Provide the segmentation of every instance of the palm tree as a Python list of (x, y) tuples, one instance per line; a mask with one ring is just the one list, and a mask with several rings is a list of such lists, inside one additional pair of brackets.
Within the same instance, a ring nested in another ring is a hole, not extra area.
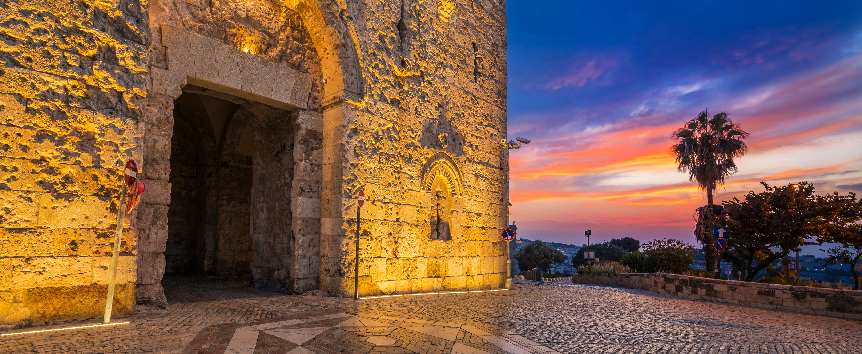
[(695, 118), (687, 122), (684, 127), (675, 131), (672, 136), (678, 142), (671, 148), (671, 153), (675, 156), (679, 171), (689, 171), (689, 180), (696, 180), (700, 188), (707, 191), (707, 200), (709, 205), (713, 205), (713, 192), (717, 185), (723, 184), (726, 176), (735, 173), (738, 169), (732, 158), (741, 156), (748, 150), (743, 140), (750, 135), (729, 119), (726, 112), (719, 113), (708, 119), (707, 111), (703, 111)]
[(706, 267), (709, 272), (713, 271), (718, 255), (712, 244), (712, 225), (718, 224), (718, 217), (713, 210), (713, 193), (717, 186), (723, 184), (726, 176), (734, 173), (738, 170), (733, 158), (741, 156), (748, 150), (743, 140), (750, 135), (731, 121), (726, 112), (719, 113), (709, 118), (707, 111), (702, 111), (697, 117), (689, 121), (681, 128), (675, 131), (672, 136), (677, 142), (671, 149), (671, 154), (675, 156), (679, 171), (689, 171), (689, 180), (696, 180), (701, 189), (706, 190), (707, 196), (707, 207), (698, 208), (698, 222), (695, 231), (695, 236), (704, 246), (706, 253)]

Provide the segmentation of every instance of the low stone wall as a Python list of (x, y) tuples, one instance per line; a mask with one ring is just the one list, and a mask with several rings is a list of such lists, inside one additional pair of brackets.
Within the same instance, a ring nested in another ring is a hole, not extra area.
[(574, 274), (571, 281), (576, 284), (597, 284), (645, 290), (667, 295), (689, 299), (724, 303), (766, 309), (858, 320), (862, 320), (862, 291), (844, 290), (747, 282), (739, 281), (711, 279), (663, 273), (653, 274), (632, 273), (619, 275), (592, 275)]

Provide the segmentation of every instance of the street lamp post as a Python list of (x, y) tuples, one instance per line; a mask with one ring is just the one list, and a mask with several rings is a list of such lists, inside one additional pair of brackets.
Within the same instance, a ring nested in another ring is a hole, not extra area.
[[(507, 275), (504, 286), (507, 290), (511, 288), (512, 280), (511, 255), (511, 249), (510, 241), (506, 241), (506, 247), (507, 259), (506, 263), (507, 271)], [(501, 140), (502, 144), (508, 149), (504, 150), (508, 153), (508, 150), (515, 149), (519, 149), (524, 144), (529, 144), (532, 140), (516, 137), (517, 143), (511, 140), (507, 142), (505, 138)], [(507, 188), (507, 198), (505, 206), (506, 210), (506, 225), (509, 226), (509, 219), (508, 206), (512, 205), (508, 203), (509, 189)], [(506, 178), (507, 184), (508, 182), (508, 178)], [(507, 154), (506, 158), (508, 158)]]
[(592, 267), (592, 258), (594, 257), (590, 257), (590, 251), (589, 253), (590, 247), (590, 243), (589, 239), (591, 235), (591, 230), (585, 230), (585, 235), (588, 239), (587, 249), (585, 253), (586, 257), (588, 261), (589, 274), (591, 274), (592, 270), (591, 265)]

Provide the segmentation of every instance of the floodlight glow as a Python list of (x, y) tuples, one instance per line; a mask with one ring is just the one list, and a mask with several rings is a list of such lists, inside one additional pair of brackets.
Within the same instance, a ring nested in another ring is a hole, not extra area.
[(433, 295), (456, 294), (476, 293), (489, 292), (506, 291), (510, 289), (491, 289), (489, 290), (481, 290), (461, 291), (439, 292), (420, 293), (408, 294), (383, 295), (375, 296), (359, 297), (359, 299), (373, 299), (395, 297), (412, 296)]
[(84, 326), (80, 326), (60, 328), (41, 330), (21, 332), (0, 334), (0, 337), (6, 336), (29, 334), (41, 333), (67, 330), (89, 328), (109, 326), (113, 326), (127, 324), (131, 322), (121, 322), (119, 323), (113, 323), (92, 325)]

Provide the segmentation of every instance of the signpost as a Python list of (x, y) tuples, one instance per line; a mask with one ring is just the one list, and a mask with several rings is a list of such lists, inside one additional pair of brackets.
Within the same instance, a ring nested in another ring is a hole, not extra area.
[(716, 239), (714, 242), (714, 247), (720, 252), (721, 252), (727, 247), (727, 243), (725, 240), (721, 239)]
[[(109, 323), (111, 318), (113, 298), (114, 296), (119, 252), (124, 219), (124, 214), (130, 213), (137, 204), (138, 198), (144, 192), (145, 188), (144, 184), (137, 182), (137, 178), (138, 170), (135, 161), (130, 159), (127, 162), (124, 169), (124, 182), (122, 185), (120, 195), (120, 204), (117, 210), (118, 216), (116, 234), (110, 268), (110, 275), (107, 293), (105, 309), (103, 320), (105, 324)], [(126, 205), (127, 193), (130, 187), (133, 194), (129, 197), (129, 202), (128, 206)]]
[(713, 238), (716, 239), (728, 239), (729, 234), (727, 229), (723, 227), (719, 226), (714, 226), (713, 229)]
[(514, 240), (515, 236), (514, 230), (507, 228), (502, 233), (502, 239), (506, 241), (510, 241)]
[[(720, 253), (727, 248), (727, 240), (729, 236), (729, 232), (726, 228), (719, 226), (713, 226), (713, 230), (714, 248)], [(721, 254), (720, 254), (717, 261), (717, 271), (720, 276)]]
[(591, 230), (585, 230), (585, 235), (588, 239), (587, 249), (585, 253), (585, 257), (588, 254), (592, 254), (593, 256), (589, 258), (588, 264), (589, 270), (590, 275), (591, 273), (592, 259), (594, 258), (594, 254), (593, 252), (589, 252), (590, 242), (589, 243), (589, 238), (591, 235)]
[(796, 264), (797, 263), (795, 258), (793, 258), (792, 260), (791, 258), (789, 265), (788, 264), (789, 276), (792, 278), (796, 278), (799, 273), (797, 269)]
[(357, 208), (357, 212), (356, 243), (355, 275), (355, 284), (354, 299), (357, 300), (359, 299), (358, 295), (359, 275), (359, 258), (360, 248), (359, 244), (360, 232), (361, 212), (361, 208), (364, 203), (364, 189), (360, 188), (358, 192)]

